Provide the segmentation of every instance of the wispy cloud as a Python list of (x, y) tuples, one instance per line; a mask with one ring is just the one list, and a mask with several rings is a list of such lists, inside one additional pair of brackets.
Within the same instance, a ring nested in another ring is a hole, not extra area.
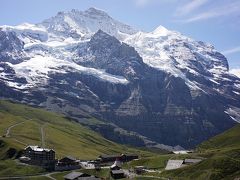
[(133, 0), (136, 6), (139, 7), (144, 7), (151, 4), (158, 3), (170, 3), (178, 1), (176, 0)]
[[(213, 4), (206, 9), (201, 9), (200, 6), (203, 5), (203, 2), (197, 4), (196, 2), (195, 6), (194, 6), (190, 4), (189, 7), (192, 7), (192, 8), (187, 8), (189, 9), (185, 12), (188, 12), (189, 16), (190, 15), (192, 16), (185, 19), (179, 20), (179, 22), (188, 23), (194, 22), (202, 20), (206, 20), (219, 17), (228, 16), (236, 14), (240, 14), (240, 1), (236, 0), (231, 1), (233, 2), (225, 1), (221, 1), (224, 3), (214, 4)], [(195, 11), (199, 7), (201, 12), (197, 14), (191, 13), (189, 12), (193, 12), (193, 9), (192, 11), (193, 6)], [(207, 0), (203, 0), (205, 4), (207, 1)], [(219, 2), (221, 2), (220, 0)], [(192, 14), (194, 15), (191, 15)]]
[(237, 47), (223, 51), (221, 52), (225, 55), (227, 55), (235, 53), (240, 52), (240, 46), (238, 47)]
[(186, 15), (192, 12), (208, 2), (210, 0), (192, 0), (186, 4), (184, 4), (184, 5), (177, 8), (176, 13), (177, 16)]

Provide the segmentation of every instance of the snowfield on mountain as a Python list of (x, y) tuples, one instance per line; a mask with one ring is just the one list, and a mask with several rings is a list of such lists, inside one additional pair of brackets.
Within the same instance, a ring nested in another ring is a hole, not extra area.
[[(113, 19), (106, 12), (93, 8), (84, 11), (73, 10), (69, 12), (60, 12), (55, 16), (36, 24), (25, 23), (17, 26), (0, 26), (0, 97), (10, 99), (32, 105), (44, 107), (49, 110), (59, 112), (76, 119), (80, 122), (84, 122), (84, 117), (93, 116), (112, 124), (111, 128), (122, 129), (130, 135), (132, 134), (142, 141), (142, 146), (156, 146), (160, 144), (190, 148), (211, 137), (233, 126), (240, 121), (240, 78), (230, 73), (227, 59), (210, 44), (194, 40), (179, 33), (160, 26), (151, 32), (144, 32)], [(104, 126), (90, 126), (105, 137), (113, 140), (113, 135), (107, 132)], [(126, 143), (137, 145), (134, 141)]]

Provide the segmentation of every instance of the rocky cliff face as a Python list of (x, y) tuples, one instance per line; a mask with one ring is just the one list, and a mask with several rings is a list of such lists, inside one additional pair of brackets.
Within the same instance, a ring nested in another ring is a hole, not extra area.
[(24, 59), (25, 54), (23, 49), (24, 43), (24, 42), (20, 40), (17, 36), (15, 32), (13, 32), (3, 31), (0, 27), (0, 57), (1, 61), (8, 62), (15, 64), (20, 62), (24, 60)]
[(229, 128), (239, 121), (240, 95), (240, 79), (228, 72), (228, 64), (226, 58), (214, 49), (211, 45), (193, 40), (173, 31), (168, 30), (160, 26), (152, 32), (144, 32), (138, 31), (113, 19), (104, 12), (93, 8), (83, 12), (76, 10), (58, 13), (56, 16), (36, 25), (25, 24), (14, 27), (3, 26), (0, 31), (0, 97), (46, 108), (50, 110), (60, 112), (76, 119), (85, 124), (84, 119), (91, 116), (97, 117), (107, 124), (101, 126), (89, 125), (93, 129), (97, 130), (109, 139), (141, 146), (150, 144), (154, 146), (163, 147), (162, 143), (173, 146), (180, 145), (186, 148), (192, 147), (200, 142)]

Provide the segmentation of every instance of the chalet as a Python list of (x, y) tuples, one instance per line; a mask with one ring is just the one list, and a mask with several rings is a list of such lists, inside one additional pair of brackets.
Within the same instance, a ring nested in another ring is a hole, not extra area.
[(69, 170), (80, 169), (81, 167), (77, 159), (73, 157), (69, 156), (65, 157), (59, 160), (58, 161), (56, 165), (55, 170), (63, 171), (64, 170)]
[(54, 170), (55, 164), (56, 163), (55, 156), (55, 151), (52, 149), (40, 148), (42, 147), (36, 146), (28, 146), (24, 149), (23, 156), (20, 160), (24, 160), (28, 159), (27, 163), (30, 164), (40, 166), (46, 169), (50, 170)]
[(58, 163), (62, 164), (63, 165), (74, 165), (78, 164), (77, 159), (71, 156), (67, 156), (63, 158), (58, 161)]
[(116, 158), (120, 157), (117, 155), (101, 155), (100, 157), (99, 155), (99, 161), (102, 163), (113, 162), (117, 159)]
[(122, 162), (127, 162), (131, 161), (135, 159), (138, 159), (139, 157), (138, 155), (132, 154), (123, 154), (119, 155), (103, 155), (99, 156), (98, 160), (102, 163), (114, 162), (118, 157)]
[(117, 179), (125, 178), (125, 175), (123, 170), (111, 170), (111, 173), (110, 171), (112, 178)]
[(122, 154), (120, 158), (122, 162), (128, 162), (139, 158), (140, 157), (136, 154)]

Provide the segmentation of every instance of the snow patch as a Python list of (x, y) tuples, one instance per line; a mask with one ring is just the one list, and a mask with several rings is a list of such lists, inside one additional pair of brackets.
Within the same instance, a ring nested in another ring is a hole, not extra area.
[(46, 85), (49, 78), (49, 73), (67, 73), (68, 69), (70, 68), (74, 71), (75, 71), (86, 74), (92, 75), (102, 80), (108, 81), (112, 83), (128, 84), (128, 80), (123, 77), (119, 76), (115, 76), (105, 72), (104, 70), (99, 70), (97, 69), (84, 67), (77, 64), (71, 61), (69, 61), (63, 60), (48, 56), (41, 56), (37, 55), (29, 60), (15, 65), (9, 64), (15, 71), (17, 76), (21, 77), (25, 77), (28, 83), (33, 87), (39, 85)]
[(169, 30), (162, 26), (157, 27), (152, 33), (153, 34), (155, 34), (157, 36), (166, 36), (170, 34), (171, 32)]
[(237, 69), (232, 69), (229, 71), (230, 73), (235, 75), (236, 76), (240, 78), (240, 68), (235, 68)]
[(224, 112), (229, 115), (230, 118), (238, 123), (240, 123), (240, 108), (235, 107), (231, 107), (227, 109), (224, 111)]
[[(33, 24), (26, 23), (16, 26), (6, 26), (8, 25), (1, 26), (2, 29), (6, 31), (12, 31), (16, 33), (25, 43), (28, 43), (30, 38), (36, 39), (42, 41), (47, 41), (48, 39), (48, 33), (45, 28), (42, 28), (35, 25)], [(26, 38), (27, 37), (29, 38)]]

